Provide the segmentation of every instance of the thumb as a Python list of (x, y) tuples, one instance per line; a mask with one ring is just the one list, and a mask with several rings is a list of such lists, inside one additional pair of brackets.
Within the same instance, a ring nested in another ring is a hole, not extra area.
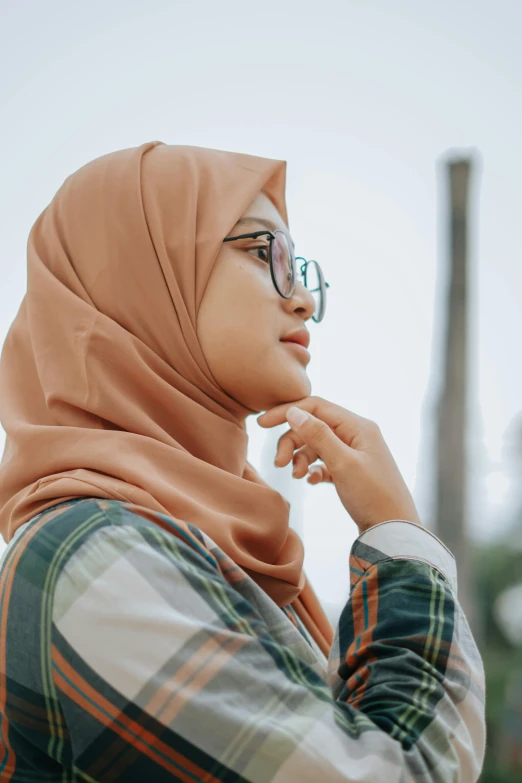
[(333, 465), (346, 458), (347, 447), (343, 443), (326, 423), (309, 413), (293, 405), (286, 412), (286, 418), (291, 427), (307, 445), (312, 447), (328, 468), (332, 472)]

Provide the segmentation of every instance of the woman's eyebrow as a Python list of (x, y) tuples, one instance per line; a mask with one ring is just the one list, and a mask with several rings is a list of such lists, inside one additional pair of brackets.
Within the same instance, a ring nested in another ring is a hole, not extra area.
[[(236, 226), (242, 225), (246, 223), (250, 223), (255, 222), (259, 223), (272, 231), (279, 230), (276, 224), (271, 221), (271, 220), (259, 217), (253, 216), (243, 217), (236, 222)], [(290, 236), (289, 238), (291, 242), (295, 250), (295, 244)]]

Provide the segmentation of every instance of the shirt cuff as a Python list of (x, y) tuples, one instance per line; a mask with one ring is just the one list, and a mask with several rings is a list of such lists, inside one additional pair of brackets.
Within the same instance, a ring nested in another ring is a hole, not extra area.
[(454, 555), (436, 535), (420, 525), (404, 520), (390, 520), (378, 524), (365, 531), (357, 538), (352, 547), (351, 555), (362, 564), (369, 566), (387, 559), (413, 559), (423, 561), (435, 568), (446, 578), (455, 594), (458, 590), (456, 561)]

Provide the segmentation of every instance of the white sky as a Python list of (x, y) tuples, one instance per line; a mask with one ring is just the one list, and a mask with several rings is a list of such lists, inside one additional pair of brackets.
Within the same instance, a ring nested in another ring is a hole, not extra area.
[[(470, 522), (477, 537), (497, 534), (507, 516), (501, 501), (509, 486), (497, 473), (487, 479), (488, 461), (499, 462), (504, 431), (522, 405), (522, 374), (519, 342), (522, 331), (522, 286), (520, 196), (522, 181), (521, 33), (522, 4), (516, 0), (419, 2), (415, 0), (348, 2), (178, 2), (162, 0), (96, 0), (83, 4), (52, 0), (21, 0), (0, 5), (1, 145), (3, 152), (0, 183), (0, 345), (16, 313), (26, 286), (26, 241), (34, 220), (70, 173), (100, 154), (152, 140), (225, 149), (288, 160), (289, 225), (300, 255), (319, 259), (331, 284), (327, 315), (321, 325), (310, 324), (313, 392), (377, 421), (429, 527), (430, 523), (430, 417), (439, 379), (442, 306), (445, 281), (442, 227), (441, 164), (448, 154), (472, 152), (478, 163), (473, 199), (472, 278), (472, 400)], [(300, 505), (309, 574), (322, 600), (335, 603), (347, 584), (346, 556), (357, 532), (331, 486), (309, 487), (302, 480)], [(250, 420), (251, 460), (259, 466), (265, 432)]]

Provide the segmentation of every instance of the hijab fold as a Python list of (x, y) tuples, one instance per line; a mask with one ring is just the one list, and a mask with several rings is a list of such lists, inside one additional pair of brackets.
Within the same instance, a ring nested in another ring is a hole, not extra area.
[(285, 198), (286, 162), (242, 154), (154, 141), (101, 156), (69, 175), (32, 227), (27, 246), (27, 291), (3, 346), (0, 362), (0, 421), (7, 435), (0, 471), (0, 532), (8, 543), (18, 527), (43, 510), (70, 498), (84, 496), (118, 499), (192, 523), (204, 531), (281, 606), (290, 604), (327, 656), (334, 633), (303, 571), (304, 549), (298, 534), (289, 527), (289, 502), (265, 482), (248, 461), (245, 415), (253, 413), (220, 389), (208, 367), (197, 336), (197, 313), (222, 242), (260, 190), (270, 198), (288, 226)]

